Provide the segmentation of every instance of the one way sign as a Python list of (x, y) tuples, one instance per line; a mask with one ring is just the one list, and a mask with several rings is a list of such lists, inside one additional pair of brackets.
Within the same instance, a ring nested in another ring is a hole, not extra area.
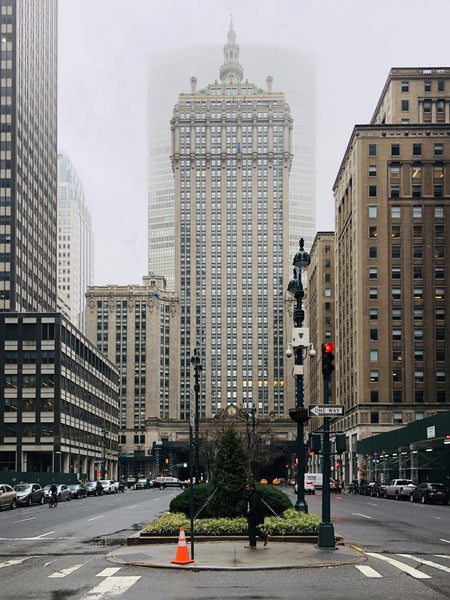
[(308, 405), (309, 416), (317, 416), (315, 417), (322, 416), (339, 416), (344, 415), (344, 405), (337, 405), (325, 404), (321, 405), (316, 404), (316, 405)]

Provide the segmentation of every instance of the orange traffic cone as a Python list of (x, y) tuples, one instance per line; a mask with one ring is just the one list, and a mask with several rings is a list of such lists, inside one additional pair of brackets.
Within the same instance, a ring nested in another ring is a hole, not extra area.
[(189, 558), (189, 556), (184, 528), (185, 527), (181, 527), (179, 537), (176, 558), (170, 562), (172, 563), (181, 564), (186, 564), (194, 562), (194, 560)]

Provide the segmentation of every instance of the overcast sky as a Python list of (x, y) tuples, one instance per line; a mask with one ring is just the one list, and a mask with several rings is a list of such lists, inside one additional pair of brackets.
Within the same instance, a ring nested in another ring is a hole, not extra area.
[[(180, 48), (202, 44), (217, 46), (217, 70), (221, 64), (231, 13), (245, 73), (245, 46), (252, 44), (275, 45), (315, 54), (317, 67), (316, 148), (317, 230), (334, 230), (332, 186), (354, 125), (369, 122), (391, 67), (449, 66), (450, 0), (348, 0), (59, 0), (58, 148), (66, 150), (80, 176), (93, 219), (96, 249), (95, 284), (140, 284), (147, 269), (147, 156), (146, 121), (147, 69), (149, 58)], [(188, 78), (196, 73), (187, 73), (184, 92), (189, 91)], [(266, 82), (253, 81), (264, 88)], [(200, 88), (210, 82), (199, 81)]]

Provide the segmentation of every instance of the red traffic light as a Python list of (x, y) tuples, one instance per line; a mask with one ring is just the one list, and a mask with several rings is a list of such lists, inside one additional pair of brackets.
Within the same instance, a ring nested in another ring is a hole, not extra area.
[(333, 343), (329, 342), (324, 345), (324, 352), (326, 353), (330, 353), (334, 351), (335, 347)]

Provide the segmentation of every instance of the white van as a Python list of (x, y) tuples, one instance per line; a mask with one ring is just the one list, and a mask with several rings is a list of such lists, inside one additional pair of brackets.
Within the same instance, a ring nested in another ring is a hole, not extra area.
[(322, 489), (323, 483), (323, 477), (322, 473), (305, 473), (304, 477), (305, 487), (306, 490), (306, 484), (313, 485), (315, 489)]

